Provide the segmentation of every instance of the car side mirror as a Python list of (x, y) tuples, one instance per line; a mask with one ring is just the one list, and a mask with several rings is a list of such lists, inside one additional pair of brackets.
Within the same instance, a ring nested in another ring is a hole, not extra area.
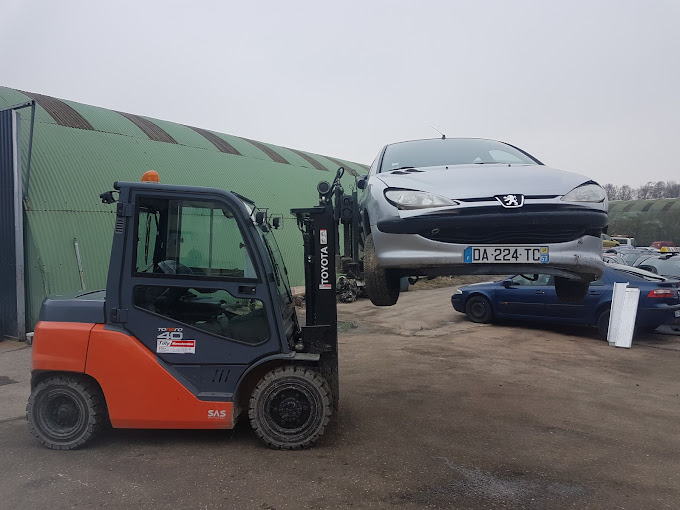
[(367, 184), (367, 176), (363, 176), (357, 180), (357, 187), (362, 190), (366, 188)]
[(279, 229), (281, 226), (281, 217), (277, 216), (272, 219), (272, 225), (274, 229)]
[(507, 280), (503, 280), (502, 283), (503, 287), (508, 288), (510, 288), (514, 286), (515, 284), (513, 280), (511, 279), (505, 279)]

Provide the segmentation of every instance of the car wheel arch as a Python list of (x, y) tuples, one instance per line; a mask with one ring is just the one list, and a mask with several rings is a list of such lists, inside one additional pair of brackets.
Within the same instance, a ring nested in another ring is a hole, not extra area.
[(464, 305), (465, 306), (466, 306), (470, 299), (476, 296), (482, 297), (488, 300), (491, 305), (492, 310), (495, 314), (495, 309), (492, 297), (480, 291), (475, 291), (471, 293), (470, 293), (465, 300)]
[(595, 325), (597, 322), (602, 314), (603, 313), (610, 310), (611, 308), (611, 301), (606, 301), (608, 302), (602, 303), (597, 307), (594, 316)]

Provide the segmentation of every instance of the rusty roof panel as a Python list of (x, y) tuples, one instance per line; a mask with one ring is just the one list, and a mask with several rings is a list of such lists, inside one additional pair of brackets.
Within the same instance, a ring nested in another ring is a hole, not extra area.
[(270, 157), (273, 161), (284, 164), (291, 164), (282, 156), (276, 152), (266, 145), (260, 142), (242, 137), (238, 137), (243, 140), (248, 142), (256, 147), (262, 151)]
[(186, 126), (201, 135), (213, 144), (220, 152), (237, 155), (242, 155), (239, 151), (226, 141), (215, 134), (211, 132), (204, 129), (191, 126)]
[(117, 111), (115, 112), (123, 116), (132, 122), (144, 132), (151, 140), (177, 144), (176, 140), (164, 130), (149, 120), (143, 117), (136, 115)]
[(92, 125), (81, 115), (68, 105), (59, 99), (31, 92), (21, 91), (22, 93), (35, 100), (37, 104), (41, 106), (54, 120), (58, 124), (67, 127), (89, 130), (93, 130)]
[(340, 166), (344, 167), (347, 172), (351, 175), (355, 176), (356, 177), (360, 175), (355, 171), (355, 170), (350, 167), (348, 163), (339, 160), (328, 156), (324, 156), (328, 159), (339, 166)]
[(325, 171), (329, 171), (329, 169), (325, 167), (322, 163), (309, 155), (301, 151), (290, 148), (286, 148), (294, 153), (298, 155), (311, 164), (315, 168), (319, 170)]

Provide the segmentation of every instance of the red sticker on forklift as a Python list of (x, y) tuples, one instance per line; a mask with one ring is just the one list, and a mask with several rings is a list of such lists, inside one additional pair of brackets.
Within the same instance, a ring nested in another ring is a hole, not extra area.
[(158, 328), (157, 345), (157, 353), (167, 353), (184, 354), (188, 353), (193, 354), (195, 353), (195, 340), (185, 340), (183, 337), (183, 328)]

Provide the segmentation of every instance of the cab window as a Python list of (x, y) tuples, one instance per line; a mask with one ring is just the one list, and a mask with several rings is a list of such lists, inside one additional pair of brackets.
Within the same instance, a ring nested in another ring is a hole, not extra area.
[(134, 305), (144, 310), (223, 338), (249, 344), (259, 344), (269, 339), (270, 331), (265, 308), (259, 299), (251, 298), (235, 298), (227, 290), (207, 288), (149, 285), (139, 285), (134, 288)]
[(134, 274), (139, 276), (155, 274), (161, 274), (172, 277), (178, 275), (182, 276), (236, 279), (257, 279), (257, 274), (251, 256), (233, 211), (224, 204), (211, 201), (174, 200), (139, 197), (137, 209), (138, 218)]

